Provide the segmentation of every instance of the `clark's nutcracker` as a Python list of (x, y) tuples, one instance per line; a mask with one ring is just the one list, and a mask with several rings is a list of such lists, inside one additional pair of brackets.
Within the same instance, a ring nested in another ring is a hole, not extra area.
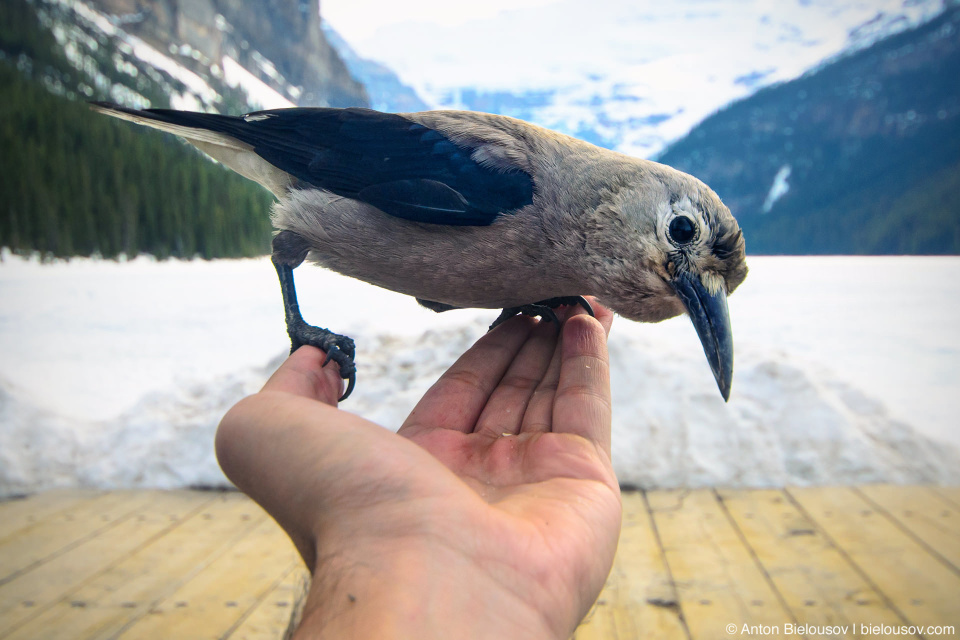
[(277, 198), (271, 219), (279, 232), (273, 240), (273, 261), (279, 274), (292, 349), (308, 343), (325, 350), (349, 382), (344, 399), (355, 385), (354, 344), (349, 338), (306, 324), (298, 309), (292, 270), (307, 259), (349, 276), (414, 297), (435, 312), (467, 307), (504, 309), (498, 322), (519, 313), (555, 317), (550, 309), (563, 304), (587, 304), (580, 295), (594, 295), (603, 305), (632, 320), (654, 322), (688, 312), (724, 399), (729, 398), (734, 351), (726, 298), (746, 277), (744, 241), (736, 220), (714, 192), (697, 179), (666, 166), (613, 152), (513, 118), (473, 112), (448, 111), (390, 114), (363, 109), (297, 108), (261, 111), (239, 117), (158, 109), (136, 110), (106, 103), (93, 103), (94, 110), (176, 134), (236, 172), (268, 188)]

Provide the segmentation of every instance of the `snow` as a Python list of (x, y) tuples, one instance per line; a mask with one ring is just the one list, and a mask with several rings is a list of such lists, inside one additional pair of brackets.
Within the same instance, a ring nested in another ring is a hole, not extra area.
[(263, 109), (289, 108), (297, 105), (282, 96), (279, 92), (275, 90), (255, 76), (236, 61), (228, 56), (223, 56), (221, 61), (225, 81), (232, 87), (239, 87), (247, 94), (248, 100), (251, 104), (256, 103)]
[(776, 174), (762, 208), (762, 213), (769, 213), (776, 202), (789, 192), (789, 186), (788, 179), (792, 170), (790, 165), (783, 165)]
[(165, 72), (182, 83), (201, 100), (207, 104), (214, 104), (219, 97), (216, 91), (200, 76), (186, 68), (137, 37), (129, 34), (123, 34), (123, 39), (132, 46), (133, 55), (155, 68)]
[(99, 29), (108, 36), (118, 36), (129, 45), (133, 55), (139, 59), (155, 68), (165, 72), (182, 83), (205, 103), (211, 104), (216, 101), (218, 97), (216, 91), (200, 76), (179, 64), (175, 61), (138, 37), (128, 34), (115, 26), (111, 22), (106, 16), (84, 3), (76, 0), (62, 2)]
[[(80, 0), (46, 0), (46, 4), (57, 5), (73, 18), (69, 23), (59, 22), (58, 14), (46, 18), (52, 31), (71, 63), (93, 81), (96, 86), (108, 89), (113, 100), (128, 106), (143, 108), (150, 106), (148, 100), (131, 88), (120, 83), (114, 83), (98, 69), (96, 60), (86, 52), (98, 49), (98, 41), (112, 40), (117, 48), (113, 61), (115, 68), (132, 77), (145, 73), (169, 95), (172, 108), (196, 111), (216, 111), (223, 99), (210, 82), (201, 75), (206, 69), (215, 79), (223, 79), (228, 87), (241, 89), (250, 108), (285, 108), (296, 106), (278, 90), (262, 80), (231, 57), (225, 55), (218, 61), (208, 60), (201, 52), (187, 44), (171, 44), (167, 54), (123, 29), (124, 17), (108, 16)], [(251, 55), (258, 69), (279, 87), (293, 97), (299, 96), (300, 89), (289, 84), (278, 71), (274, 63), (254, 50)], [(162, 72), (182, 85), (182, 92), (173, 86), (158, 72)], [(217, 29), (231, 29), (222, 16), (218, 16)], [(186, 57), (200, 65), (192, 65), (199, 73), (181, 64)]]
[(516, 99), (502, 103), (517, 116), (642, 157), (651, 157), (719, 108), (768, 84), (791, 79), (847, 49), (863, 47), (882, 37), (929, 19), (943, 7), (940, 0), (818, 0), (772, 3), (767, 0), (679, 0), (672, 2), (596, 0), (588, 6), (578, 0), (523, 3), (509, 10), (504, 3), (445, 3), (452, 8), (440, 9), (435, 0), (413, 0), (403, 4), (356, 0), (323, 0), (323, 15), (359, 55), (386, 64), (434, 107), (491, 110), (490, 100), (463, 101), (464, 92), (512, 94)]
[[(730, 404), (723, 404), (692, 327), (685, 317), (650, 326), (617, 319), (610, 340), (614, 401), (614, 463), (621, 483), (649, 487), (706, 486), (762, 486), (872, 482), (960, 482), (960, 433), (954, 428), (960, 407), (960, 337), (954, 329), (960, 305), (960, 258), (752, 257), (750, 277), (730, 299), (737, 362)], [(0, 495), (64, 486), (127, 487), (217, 486), (227, 484), (213, 458), (212, 438), (220, 417), (237, 400), (257, 390), (286, 354), (286, 340), (275, 272), (267, 259), (181, 262), (77, 260), (45, 264), (4, 254), (0, 272)], [(305, 317), (358, 339), (358, 389), (343, 408), (395, 429), (435, 378), (483, 332), (496, 313), (472, 310), (433, 314), (408, 298), (315, 268), (301, 268), (297, 275)]]

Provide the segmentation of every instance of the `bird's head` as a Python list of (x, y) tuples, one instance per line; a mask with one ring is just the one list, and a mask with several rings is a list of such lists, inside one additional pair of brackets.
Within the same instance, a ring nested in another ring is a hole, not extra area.
[(733, 363), (733, 342), (726, 297), (746, 278), (745, 245), (739, 225), (729, 210), (715, 193), (696, 178), (662, 165), (648, 163), (640, 179), (610, 195), (612, 209), (618, 212), (623, 235), (618, 242), (627, 253), (616, 252), (625, 258), (617, 271), (621, 277), (617, 294), (601, 298), (610, 308), (629, 319), (646, 322), (657, 322), (686, 312), (692, 320), (724, 400), (729, 398)]

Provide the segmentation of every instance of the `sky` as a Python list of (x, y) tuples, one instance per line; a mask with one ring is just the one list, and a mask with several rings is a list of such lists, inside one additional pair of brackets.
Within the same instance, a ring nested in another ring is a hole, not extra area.
[(362, 42), (374, 35), (380, 27), (413, 20), (420, 22), (431, 22), (445, 26), (456, 26), (474, 19), (490, 18), (506, 10), (550, 5), (556, 0), (487, 0), (483, 2), (468, 2), (452, 0), (411, 0), (401, 3), (390, 0), (321, 0), (321, 14), (339, 34), (352, 44)]

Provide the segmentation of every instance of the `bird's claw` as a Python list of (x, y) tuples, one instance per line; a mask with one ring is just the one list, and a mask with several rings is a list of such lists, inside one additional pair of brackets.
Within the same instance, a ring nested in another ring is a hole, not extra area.
[(590, 303), (582, 296), (569, 296), (555, 297), (535, 304), (543, 305), (552, 308), (556, 308), (560, 306), (579, 306), (583, 308), (590, 317), (595, 317), (594, 311)]
[(517, 307), (505, 308), (497, 318), (490, 326), (488, 330), (492, 330), (506, 321), (518, 315), (524, 315), (532, 317), (543, 317), (560, 326), (560, 322), (555, 312), (549, 307), (535, 303)]
[(582, 296), (561, 296), (522, 306), (505, 308), (498, 317), (490, 326), (488, 330), (492, 330), (507, 320), (517, 315), (524, 315), (532, 317), (542, 317), (551, 321), (559, 328), (562, 324), (553, 309), (563, 306), (581, 306), (592, 317), (596, 316), (589, 302)]
[(288, 332), (291, 339), (291, 353), (297, 350), (300, 346), (309, 345), (319, 348), (327, 354), (321, 366), (325, 366), (331, 361), (336, 362), (339, 367), (340, 377), (348, 381), (346, 391), (337, 401), (343, 401), (349, 397), (356, 385), (355, 342), (349, 337), (337, 334), (325, 329), (303, 323), (299, 323), (288, 328)]

